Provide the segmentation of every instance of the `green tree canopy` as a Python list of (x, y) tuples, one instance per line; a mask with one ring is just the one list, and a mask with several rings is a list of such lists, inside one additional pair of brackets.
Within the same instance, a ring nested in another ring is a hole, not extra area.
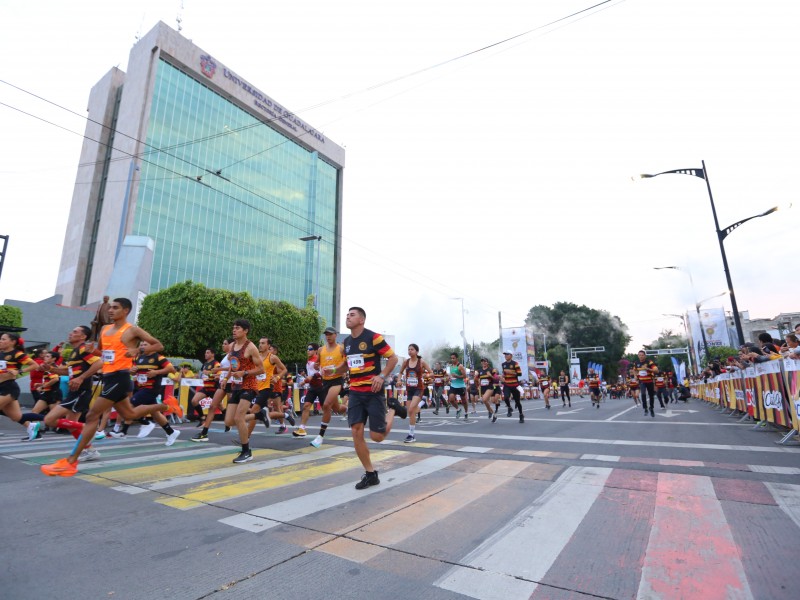
[(8, 305), (0, 305), (0, 325), (11, 327), (22, 327), (22, 320), (23, 314), (20, 308)]
[(302, 310), (285, 301), (256, 300), (249, 293), (210, 288), (187, 281), (148, 295), (143, 302), (138, 318), (138, 324), (157, 338), (165, 345), (165, 354), (202, 359), (205, 348), (210, 347), (218, 352), (222, 340), (230, 336), (234, 320), (241, 318), (248, 319), (252, 326), (249, 336), (253, 342), (263, 336), (269, 337), (279, 349), (279, 355), (285, 363), (304, 363), (306, 359), (306, 344), (319, 341), (324, 324), (310, 301)]
[[(663, 329), (658, 338), (650, 344), (644, 347), (647, 349), (652, 349), (687, 348), (689, 344), (686, 338), (670, 329)], [(662, 356), (650, 356), (655, 361), (660, 371), (674, 371), (674, 367), (671, 359), (667, 354)], [(686, 362), (688, 359), (687, 355), (675, 355), (675, 358), (680, 361)]]
[[(583, 374), (586, 372), (586, 363), (590, 361), (602, 364), (604, 368), (604, 378), (608, 380), (616, 377), (619, 366), (618, 361), (623, 357), (625, 349), (631, 338), (625, 325), (620, 318), (604, 310), (600, 310), (568, 302), (557, 302), (552, 307), (537, 305), (531, 308), (526, 319), (526, 324), (532, 327), (535, 333), (546, 335), (548, 351), (548, 358), (552, 362), (551, 374), (567, 368), (566, 344), (573, 348), (582, 347), (605, 346), (605, 352), (578, 355), (581, 362)], [(544, 358), (537, 344), (537, 359)], [(557, 359), (559, 364), (554, 364)]]

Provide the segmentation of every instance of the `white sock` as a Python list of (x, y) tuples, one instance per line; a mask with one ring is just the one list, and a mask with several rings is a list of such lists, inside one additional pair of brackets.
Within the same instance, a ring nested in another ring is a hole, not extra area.
[(410, 435), (414, 436), (415, 428), (415, 426), (409, 426), (409, 435)]

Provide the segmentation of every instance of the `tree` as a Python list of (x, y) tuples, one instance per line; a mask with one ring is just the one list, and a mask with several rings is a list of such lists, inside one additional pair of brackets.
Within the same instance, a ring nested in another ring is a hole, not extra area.
[(254, 299), (249, 293), (210, 288), (187, 281), (148, 295), (143, 302), (137, 323), (165, 344), (165, 353), (174, 356), (192, 357), (202, 359), (205, 348), (210, 347), (218, 351), (221, 341), (230, 336), (234, 320), (241, 318), (248, 319), (251, 323), (250, 339), (254, 341), (263, 336), (269, 337), (279, 348), (279, 355), (284, 362), (306, 362), (306, 344), (319, 341), (323, 327), (320, 316), (309, 302), (302, 310), (289, 303)]
[[(738, 357), (738, 349), (728, 346), (716, 346), (708, 348), (708, 354), (711, 362), (718, 360), (723, 366), (726, 364), (729, 357)], [(709, 360), (704, 355), (703, 366), (706, 367), (709, 365)]]
[(20, 308), (8, 305), (0, 305), (0, 326), (15, 327), (22, 327), (22, 320), (23, 314)]
[[(658, 338), (650, 344), (644, 347), (647, 349), (656, 349), (685, 348), (689, 346), (687, 339), (679, 334), (674, 332), (670, 329), (663, 329)], [(661, 355), (663, 356), (651, 357), (657, 365), (660, 371), (674, 371), (671, 356), (667, 355)], [(686, 361), (688, 357), (684, 356), (674, 356), (680, 361)]]
[(590, 361), (604, 365), (604, 378), (608, 380), (616, 378), (619, 367), (618, 361), (622, 358), (626, 347), (630, 340), (625, 324), (617, 317), (604, 310), (593, 309), (586, 306), (567, 302), (556, 302), (552, 308), (544, 305), (538, 305), (531, 308), (526, 319), (526, 324), (532, 327), (537, 334), (547, 335), (548, 357), (552, 363), (554, 358), (560, 358), (562, 351), (564, 358), (564, 366), (557, 369), (554, 363), (551, 368), (556, 373), (562, 369), (566, 370), (566, 344), (573, 348), (578, 347), (605, 346), (605, 352), (578, 355), (582, 365), (582, 372), (586, 373), (586, 364)]

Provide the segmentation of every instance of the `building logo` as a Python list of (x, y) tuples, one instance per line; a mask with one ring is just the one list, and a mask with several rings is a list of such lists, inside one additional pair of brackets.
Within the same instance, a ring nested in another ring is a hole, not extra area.
[(201, 71), (206, 77), (210, 79), (214, 76), (217, 66), (214, 60), (208, 55), (204, 55), (200, 57), (201, 65)]

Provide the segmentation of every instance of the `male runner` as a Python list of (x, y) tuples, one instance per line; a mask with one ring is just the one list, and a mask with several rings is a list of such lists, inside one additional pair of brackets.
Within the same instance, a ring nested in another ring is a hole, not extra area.
[[(277, 351), (268, 338), (262, 337), (259, 341), (259, 352), (265, 372), (256, 377), (258, 393), (247, 417), (250, 435), (253, 432), (257, 418), (262, 421), (268, 429), (272, 418), (279, 422), (279, 431), (287, 431), (284, 421), (287, 417), (281, 406), (280, 391), (276, 391), (276, 384), (287, 371), (285, 366), (277, 355)], [(258, 415), (259, 411), (263, 411), (264, 415)], [(292, 418), (288, 417), (291, 423)]]
[(323, 443), (324, 436), (333, 412), (337, 414), (344, 414), (346, 410), (339, 402), (339, 394), (342, 388), (343, 378), (337, 371), (346, 361), (343, 345), (336, 342), (337, 330), (331, 326), (324, 329), (325, 343), (319, 350), (319, 362), (323, 384), (323, 390), (321, 394), (323, 404), (322, 409), (322, 417), (318, 436), (309, 444), (318, 449)]
[(15, 333), (7, 332), (0, 335), (0, 411), (8, 418), (18, 423), (27, 429), (29, 440), (35, 440), (39, 435), (39, 429), (44, 417), (36, 413), (22, 413), (18, 400), (21, 390), (15, 380), (19, 374), (41, 369), (40, 365), (34, 361), (25, 353), (23, 340)]
[(593, 368), (589, 368), (586, 380), (589, 388), (591, 403), (599, 409), (600, 407), (601, 394), (600, 383), (600, 378), (596, 373)]
[(102, 352), (102, 389), (98, 398), (92, 403), (86, 416), (86, 423), (71, 454), (49, 465), (42, 465), (41, 470), (45, 475), (68, 477), (76, 475), (78, 457), (94, 438), (101, 415), (113, 406), (122, 419), (137, 420), (155, 412), (161, 412), (167, 409), (167, 405), (146, 405), (135, 408), (130, 405), (132, 386), (130, 372), (141, 341), (150, 342), (153, 353), (163, 351), (163, 346), (158, 340), (141, 328), (127, 322), (127, 318), (132, 308), (132, 302), (126, 298), (116, 298), (109, 304), (108, 313), (112, 323), (103, 327), (100, 337), (100, 348)]
[(436, 362), (432, 371), (433, 387), (433, 400), (435, 408), (433, 412), (434, 415), (438, 415), (440, 407), (442, 403), (445, 405), (446, 413), (449, 414), (449, 402), (445, 401), (443, 396), (446, 379), (446, 373), (440, 362)]
[(419, 348), (417, 344), (411, 343), (408, 348), (409, 358), (404, 361), (400, 370), (400, 376), (404, 381), (407, 390), (409, 426), (409, 432), (403, 443), (412, 443), (416, 442), (415, 433), (415, 426), (418, 419), (417, 416), (420, 411), (420, 405), (424, 386), (425, 376), (432, 371), (419, 354)]
[(546, 372), (539, 379), (539, 384), (542, 391), (545, 403), (547, 409), (550, 409), (551, 379)]
[(200, 402), (207, 398), (212, 400), (219, 386), (216, 371), (221, 365), (216, 359), (214, 350), (208, 347), (205, 351), (205, 361), (201, 368), (201, 377), (203, 381), (203, 387), (197, 390), (191, 399), (189, 406), (189, 411), (194, 410), (198, 416), (198, 427), (205, 421), (205, 416)]
[[(395, 414), (404, 419), (407, 415), (406, 409), (394, 398), (386, 400), (383, 390), (386, 381), (398, 362), (398, 358), (382, 336), (364, 327), (366, 315), (362, 307), (351, 307), (346, 316), (346, 325), (351, 332), (344, 342), (346, 362), (335, 369), (337, 375), (349, 370), (350, 376), (350, 397), (348, 407), (348, 424), (350, 425), (356, 453), (365, 469), (365, 473), (355, 487), (360, 490), (379, 484), (378, 472), (374, 468), (371, 462), (369, 449), (364, 438), (364, 425), (369, 419), (371, 439), (376, 442), (382, 442), (391, 430)], [(381, 365), (381, 358), (388, 359), (384, 369)]]
[(306, 437), (307, 433), (305, 427), (313, 409), (315, 401), (324, 401), (324, 395), (325, 391), (322, 376), (320, 372), (319, 344), (313, 343), (309, 343), (307, 347), (307, 355), (306, 376), (305, 383), (308, 387), (302, 401), (301, 424), (291, 433), (295, 437)]
[[(241, 453), (232, 461), (235, 465), (252, 461), (252, 454), (249, 444), (249, 436), (250, 432), (247, 422), (247, 416), (256, 395), (257, 387), (256, 376), (264, 372), (263, 364), (257, 348), (247, 337), (251, 327), (248, 319), (238, 319), (233, 323), (232, 336), (234, 341), (229, 354), (231, 372), (230, 377), (232, 392), (229, 398), (226, 413), (226, 419), (228, 411), (234, 410), (234, 421), (238, 430), (241, 447)], [(263, 417), (263, 412), (259, 411)]]
[(666, 409), (665, 404), (669, 404), (669, 398), (667, 388), (667, 377), (665, 373), (659, 372), (654, 375), (654, 382), (656, 395), (662, 409)]
[(459, 396), (464, 407), (464, 415), (466, 421), (468, 416), (468, 401), (467, 390), (465, 381), (466, 375), (465, 367), (459, 361), (457, 353), (451, 353), (448, 368), (449, 388), (448, 397), (448, 401), (456, 407), (456, 419), (460, 418), (461, 410), (459, 404), (455, 399)]
[(637, 354), (638, 359), (633, 364), (633, 370), (635, 371), (639, 384), (639, 390), (642, 404), (646, 416), (648, 412), (647, 399), (649, 395), (649, 413), (654, 419), (654, 399), (655, 393), (653, 377), (658, 371), (657, 365), (651, 360), (647, 358), (644, 350), (640, 350)]
[(639, 404), (639, 383), (633, 368), (630, 368), (628, 376), (626, 380), (629, 392), (634, 401), (635, 405), (638, 406)]
[[(218, 377), (218, 387), (214, 393), (211, 404), (202, 424), (202, 431), (191, 438), (192, 442), (207, 442), (209, 429), (214, 420), (215, 414), (222, 402), (223, 398), (231, 393), (231, 385), (229, 381), (230, 365), (229, 352), (233, 343), (233, 338), (228, 338), (223, 341), (221, 345), (224, 355), (219, 365), (203, 371), (204, 376), (214, 377)], [(226, 422), (226, 432), (228, 426)]]
[(513, 395), (515, 401), (515, 405), (519, 413), (519, 422), (524, 424), (524, 418), (523, 414), (519, 389), (521, 375), (522, 375), (519, 363), (513, 359), (513, 352), (504, 352), (505, 360), (501, 366), (504, 382), (504, 401), (508, 410), (507, 416), (511, 417), (513, 413), (510, 403), (510, 399)]

